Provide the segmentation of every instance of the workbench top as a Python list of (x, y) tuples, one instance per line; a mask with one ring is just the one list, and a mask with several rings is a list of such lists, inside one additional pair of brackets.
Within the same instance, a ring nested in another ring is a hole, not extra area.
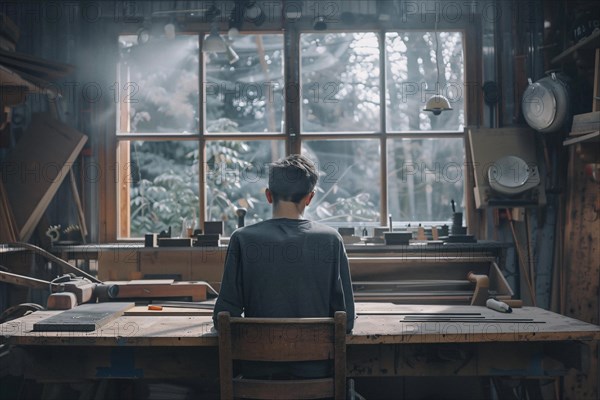
[[(398, 305), (387, 303), (356, 303), (357, 317), (353, 332), (347, 335), (347, 345), (445, 343), (567, 341), (578, 340), (588, 341), (600, 339), (600, 327), (534, 307), (524, 307), (507, 314), (476, 306)], [(206, 310), (198, 310), (197, 315), (191, 309), (181, 309), (179, 316), (175, 310), (165, 308), (167, 315), (160, 315), (160, 310), (143, 315), (136, 313), (119, 317), (93, 332), (33, 332), (33, 324), (56, 314), (61, 311), (39, 311), (18, 319), (0, 325), (0, 334), (9, 344), (27, 346), (33, 345), (84, 346), (217, 346), (217, 333), (214, 329), (211, 316), (206, 314)]]

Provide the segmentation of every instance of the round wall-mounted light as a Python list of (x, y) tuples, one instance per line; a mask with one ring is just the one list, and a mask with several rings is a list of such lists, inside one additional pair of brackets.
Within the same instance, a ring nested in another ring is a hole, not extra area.
[(164, 25), (164, 29), (165, 37), (170, 40), (172, 40), (175, 38), (176, 34), (176, 28), (174, 23), (170, 22)]
[(240, 33), (238, 28), (234, 26), (233, 26), (229, 29), (227, 34), (229, 39), (232, 40), (238, 37), (239, 37)]
[(148, 28), (144, 27), (141, 28), (137, 30), (137, 38), (138, 44), (143, 44), (147, 43), (150, 39), (150, 32)]
[(263, 24), (266, 20), (266, 16), (263, 11), (255, 1), (251, 1), (246, 5), (245, 12), (245, 17), (248, 21), (253, 23), (255, 26), (259, 26)]

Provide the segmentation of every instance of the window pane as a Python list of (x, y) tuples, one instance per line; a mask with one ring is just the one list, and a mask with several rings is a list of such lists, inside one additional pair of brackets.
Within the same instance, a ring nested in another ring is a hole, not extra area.
[(206, 220), (225, 220), (225, 235), (230, 235), (237, 226), (236, 208), (242, 207), (247, 209), (245, 220), (246, 226), (270, 218), (271, 218), (271, 207), (266, 201), (264, 192), (268, 185), (268, 164), (286, 155), (283, 141), (207, 141), (206, 154), (207, 163), (206, 167), (207, 201)]
[(128, 35), (119, 37), (121, 62), (119, 68), (119, 78), (118, 87), (114, 87), (112, 93), (119, 102), (120, 123), (118, 124), (120, 133), (198, 133), (198, 108), (199, 104), (198, 75), (198, 36), (179, 36), (172, 40), (161, 38), (151, 38), (146, 44), (137, 44), (137, 36)]
[(375, 222), (379, 220), (380, 186), (380, 149), (378, 140), (304, 140), (301, 152), (314, 161), (318, 166), (320, 173), (316, 196), (305, 212), (305, 216), (309, 219), (326, 223), (360, 223)]
[(262, 132), (279, 133), (283, 131), (283, 120), (284, 116), (283, 75), (284, 58), (282, 34), (262, 34), (258, 35), (241, 35), (228, 43), (240, 59), (232, 63), (232, 56), (227, 53), (206, 53), (206, 81), (203, 86), (206, 108), (206, 131), (213, 133), (238, 132)]
[(388, 208), (395, 221), (419, 222), (444, 221), (450, 220), (452, 212), (450, 200), (454, 199), (461, 211), (464, 207), (464, 181), (463, 173), (464, 159), (463, 138), (454, 138), (442, 139), (435, 139), (401, 139), (388, 141)]
[[(131, 237), (141, 237), (147, 233), (158, 233), (162, 230), (172, 227), (172, 237), (180, 236), (183, 218), (198, 218), (199, 197), (198, 170), (198, 143), (194, 141), (134, 141), (120, 143), (130, 147), (130, 170), (128, 174), (129, 192), (129, 199), (121, 198), (121, 202), (130, 200)], [(120, 168), (128, 166), (121, 159)]]
[[(436, 37), (433, 32), (413, 31), (411, 32), (392, 32), (386, 34), (386, 110), (388, 131), (462, 131), (465, 119), (464, 102), (465, 96), (463, 43), (462, 32), (438, 32), (439, 56), (439, 80), (437, 75)], [(434, 94), (441, 94), (448, 98), (453, 109), (435, 116), (430, 112), (423, 111), (427, 100)]]
[(365, 33), (330, 33), (324, 34), (310, 33), (301, 35), (301, 76), (302, 102), (302, 132), (339, 132), (380, 131), (379, 109), (380, 105), (379, 70), (379, 46), (377, 34), (370, 32)]

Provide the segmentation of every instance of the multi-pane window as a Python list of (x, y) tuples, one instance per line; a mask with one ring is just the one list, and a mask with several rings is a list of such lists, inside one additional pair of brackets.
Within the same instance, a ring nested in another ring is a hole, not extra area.
[(236, 132), (259, 133), (282, 133), (284, 128), (283, 124), (284, 102), (284, 79), (283, 34), (269, 34), (267, 35), (244, 35), (236, 37), (230, 45), (240, 59), (230, 64), (231, 59), (221, 53), (206, 53), (205, 66), (205, 80), (202, 85), (206, 114), (206, 133), (227, 133)]
[(321, 34), (313, 33), (301, 34), (300, 39), (302, 106), (302, 132), (310, 133), (317, 132), (370, 132), (379, 131), (380, 109), (379, 60), (380, 56), (378, 38), (374, 32), (364, 33), (329, 33)]
[[(284, 33), (244, 34), (227, 41), (239, 59), (228, 53), (202, 53), (198, 35), (180, 36), (173, 40), (157, 39), (139, 45), (135, 36), (120, 36), (119, 90), (124, 91), (129, 101), (120, 102), (117, 125), (118, 194), (119, 238), (138, 237), (170, 227), (177, 236), (185, 220), (224, 220), (227, 236), (236, 228), (235, 209), (247, 208), (246, 225), (270, 218), (271, 209), (264, 198), (269, 163), (286, 155), (293, 139), (304, 153), (316, 162), (321, 174), (316, 196), (306, 212), (307, 218), (338, 226), (386, 225), (388, 212), (395, 221), (427, 223), (448, 220), (450, 199), (462, 202), (464, 188), (462, 175), (464, 151), (461, 137), (465, 121), (463, 35), (459, 32), (437, 32), (415, 31), (400, 32), (320, 32), (299, 34), (298, 60), (285, 60)], [(439, 116), (423, 111), (426, 101), (432, 94), (442, 94), (450, 99), (453, 110)], [(285, 64), (289, 62), (298, 63), (299, 82), (285, 82)], [(286, 119), (299, 114), (299, 125)], [(286, 112), (286, 107), (297, 107), (298, 113)], [(294, 132), (285, 126), (300, 126), (300, 132)]]

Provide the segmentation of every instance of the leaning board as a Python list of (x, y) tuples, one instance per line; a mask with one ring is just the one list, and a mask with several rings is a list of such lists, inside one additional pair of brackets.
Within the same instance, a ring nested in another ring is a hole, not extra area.
[(27, 242), (60, 185), (68, 173), (70, 168), (87, 140), (87, 136), (46, 114), (33, 114), (31, 123), (15, 147), (8, 155), (0, 167), (5, 190), (8, 196), (18, 231), (20, 241)]
[(60, 313), (33, 324), (33, 331), (70, 332), (91, 332), (96, 330), (111, 321), (121, 316), (127, 310), (134, 307), (134, 303), (128, 303), (116, 302), (114, 303), (98, 303), (84, 304)]

